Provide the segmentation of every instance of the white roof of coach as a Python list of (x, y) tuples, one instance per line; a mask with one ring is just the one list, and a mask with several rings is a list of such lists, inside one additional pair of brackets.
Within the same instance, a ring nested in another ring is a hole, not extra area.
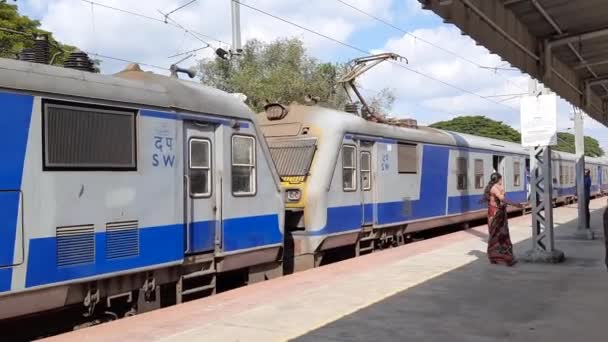
[(244, 103), (228, 93), (193, 82), (147, 72), (140, 71), (138, 67), (133, 67), (129, 70), (113, 75), (103, 75), (61, 67), (0, 58), (0, 89), (17, 90), (64, 95), (132, 104), (138, 104), (178, 111), (187, 111), (210, 114), (225, 115), (245, 119), (251, 119), (255, 116)]
[(528, 148), (523, 148), (520, 144), (512, 142), (489, 138), (454, 132), (441, 130), (444, 134), (448, 134), (454, 137), (457, 142), (458, 146), (465, 146), (478, 149), (492, 150), (506, 153), (521, 154), (529, 154)]
[[(400, 127), (370, 122), (356, 115), (349, 113), (319, 106), (311, 106), (295, 104), (288, 105), (288, 113), (286, 117), (286, 121), (295, 122), (309, 123), (325, 129), (334, 129), (342, 132), (388, 138), (443, 144), (453, 144), (453, 140), (449, 137), (433, 129), (416, 129)], [(276, 122), (267, 120), (265, 114), (261, 120), (266, 124), (272, 124)]]
[[(505, 153), (528, 154), (527, 149), (516, 143), (452, 132), (421, 126), (417, 129), (382, 124), (368, 121), (354, 114), (323, 107), (291, 104), (287, 115), (289, 122), (308, 122), (313, 123), (320, 127), (339, 127), (344, 132), (388, 138), (454, 146), (465, 146), (470, 148), (492, 150)], [(265, 117), (261, 120), (271, 125), (273, 121), (268, 121)]]
[[(492, 150), (499, 152), (525, 155), (529, 155), (530, 148), (525, 148), (517, 143), (442, 130), (421, 126), (417, 129), (395, 126), (368, 121), (354, 114), (319, 106), (312, 106), (296, 104), (290, 104), (288, 108), (288, 114), (282, 122), (268, 120), (264, 113), (260, 113), (258, 119), (264, 125), (280, 124), (286, 122), (297, 122), (313, 124), (319, 127), (337, 129), (343, 133), (349, 133), (396, 139), (455, 146), (464, 146), (476, 149)], [(553, 151), (553, 154), (564, 160), (575, 160), (575, 155), (567, 152)], [(608, 158), (593, 158), (587, 157), (586, 160), (593, 163), (599, 163), (608, 165)]]

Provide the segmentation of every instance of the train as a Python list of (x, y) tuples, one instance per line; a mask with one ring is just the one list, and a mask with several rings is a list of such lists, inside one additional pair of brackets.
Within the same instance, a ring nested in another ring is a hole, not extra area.
[(284, 212), (283, 192), (265, 140), (255, 122), (255, 114), (237, 97), (193, 82), (143, 71), (134, 64), (115, 75), (107, 76), (76, 69), (5, 59), (0, 59), (0, 125), (7, 136), (0, 153), (4, 157), (0, 175), (0, 320), (76, 305), (82, 307), (85, 315), (93, 318), (96, 312), (112, 311), (115, 306), (152, 309), (216, 291), (216, 274), (242, 270), (249, 283), (281, 274)]
[[(381, 247), (401, 244), (414, 232), (452, 223), (461, 223), (485, 215), (479, 199), (492, 171), (503, 173), (509, 198), (520, 203), (527, 202), (529, 152), (517, 144), (422, 127), (406, 128), (371, 122), (351, 113), (310, 105), (269, 104), (263, 113), (253, 113), (240, 97), (187, 80), (143, 71), (134, 63), (115, 75), (100, 75), (74, 65), (63, 67), (0, 58), (0, 123), (8, 139), (0, 148), (4, 160), (0, 168), (0, 321), (5, 322), (71, 308), (84, 318), (129, 316), (216, 292), (219, 276), (237, 276), (249, 284), (320, 265), (333, 250), (351, 247), (357, 256)], [(557, 181), (555, 201), (569, 201), (572, 197), (572, 155), (555, 152), (554, 159)], [(608, 190), (608, 164), (604, 159), (588, 159), (594, 178), (594, 196)]]
[[(286, 194), (286, 235), (293, 246), (294, 261), (293, 267), (295, 271), (319, 265), (327, 252), (343, 246), (354, 246), (356, 254), (369, 253), (379, 246), (390, 246), (403, 244), (411, 233), (448, 224), (464, 223), (484, 217), (487, 209), (480, 200), (491, 173), (496, 172), (502, 173), (507, 199), (526, 205), (530, 198), (530, 151), (519, 144), (420, 126), (416, 124), (401, 127), (373, 122), (352, 113), (303, 104), (269, 104), (266, 113), (259, 113), (259, 122), (266, 137)], [(553, 186), (553, 204), (573, 202), (575, 196), (575, 156), (564, 152), (552, 152)], [(592, 181), (591, 196), (598, 196), (608, 190), (608, 161), (598, 158), (586, 158), (586, 167), (590, 169)]]

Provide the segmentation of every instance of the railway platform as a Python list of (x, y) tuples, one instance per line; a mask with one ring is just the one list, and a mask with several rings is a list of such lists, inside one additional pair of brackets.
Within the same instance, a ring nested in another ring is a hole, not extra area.
[[(352, 259), (226, 292), (210, 297), (49, 338), (48, 341), (160, 341), (173, 342), (196, 341), (521, 341), (605, 341), (608, 333), (608, 274), (604, 261), (603, 231), (601, 221), (606, 198), (592, 200), (592, 223), (596, 236), (596, 240), (582, 240), (576, 236), (577, 210), (575, 204), (554, 209), (557, 247), (566, 253), (566, 262), (554, 265), (519, 263), (511, 268), (489, 264), (485, 255), (487, 232), (486, 226), (481, 226)], [(530, 247), (530, 215), (509, 219), (516, 256), (522, 256)]]

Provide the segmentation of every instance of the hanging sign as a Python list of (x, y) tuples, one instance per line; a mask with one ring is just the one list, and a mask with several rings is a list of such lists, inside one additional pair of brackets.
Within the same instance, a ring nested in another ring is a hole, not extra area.
[(521, 102), (520, 111), (522, 146), (525, 147), (548, 146), (557, 145), (557, 99), (555, 93), (536, 96), (525, 96), (521, 98)]

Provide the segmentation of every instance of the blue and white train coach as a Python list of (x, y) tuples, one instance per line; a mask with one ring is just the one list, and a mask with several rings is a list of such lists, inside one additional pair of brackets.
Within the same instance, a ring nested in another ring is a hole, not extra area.
[(0, 320), (76, 304), (91, 314), (95, 308), (110, 312), (115, 302), (139, 311), (169, 302), (180, 302), (183, 296), (214, 292), (217, 273), (241, 270), (250, 282), (280, 274), (280, 265), (284, 209), (280, 182), (270, 158), (268, 148), (255, 123), (254, 115), (243, 102), (232, 95), (191, 82), (141, 71), (136, 64), (111, 77), (66, 68), (0, 59), (0, 124), (3, 134), (0, 169)]
[[(320, 107), (294, 104), (286, 107), (274, 104), (268, 106), (266, 111), (258, 116), (286, 192), (286, 237), (293, 241), (294, 270), (313, 267), (322, 262), (324, 256), (340, 247), (355, 247), (357, 253), (369, 252), (378, 246), (400, 244), (412, 232), (428, 229), (446, 224), (463, 223), (486, 216), (486, 207), (480, 200), (490, 176), (495, 171), (502, 173), (507, 196), (513, 201), (524, 204), (529, 200), (529, 151), (518, 144), (417, 126), (401, 127), (371, 122), (353, 114)], [(562, 196), (562, 200), (572, 192), (573, 165), (568, 161), (568, 173), (556, 189), (555, 197)], [(565, 160), (574, 157), (562, 153), (563, 161), (556, 157), (554, 168), (566, 172)], [(594, 178), (594, 191), (599, 194), (598, 180)], [(599, 167), (589, 160), (593, 173)]]

